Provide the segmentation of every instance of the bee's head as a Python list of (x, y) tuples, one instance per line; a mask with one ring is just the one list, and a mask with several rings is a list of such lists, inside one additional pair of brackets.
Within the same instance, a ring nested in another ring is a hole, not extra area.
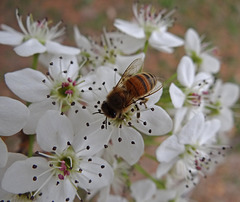
[(101, 106), (101, 109), (106, 116), (110, 118), (114, 118), (112, 119), (116, 118), (117, 114), (116, 110), (115, 110), (105, 101), (104, 101)]

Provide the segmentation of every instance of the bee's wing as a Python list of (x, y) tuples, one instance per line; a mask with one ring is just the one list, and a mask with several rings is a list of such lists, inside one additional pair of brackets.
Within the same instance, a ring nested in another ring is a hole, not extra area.
[(154, 85), (153, 89), (150, 90), (147, 94), (142, 97), (143, 98), (147, 97), (155, 93), (161, 89), (162, 89), (163, 85), (162, 84), (158, 79), (157, 82), (155, 86)]
[(123, 74), (121, 78), (118, 82), (116, 86), (117, 87), (119, 87), (123, 85), (124, 81), (125, 81), (131, 76), (139, 72), (139, 71), (143, 64), (143, 59), (141, 58), (137, 58), (139, 59), (135, 59), (127, 68)]

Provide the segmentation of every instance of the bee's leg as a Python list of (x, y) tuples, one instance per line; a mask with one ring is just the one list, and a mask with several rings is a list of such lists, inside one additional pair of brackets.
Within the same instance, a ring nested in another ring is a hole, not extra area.
[(140, 118), (140, 110), (137, 104), (135, 104), (135, 106), (138, 112), (137, 113), (137, 118)]
[(137, 104), (135, 106), (137, 110), (137, 115), (136, 113), (138, 120), (140, 117), (140, 110)]
[(140, 105), (144, 104), (145, 108), (147, 108), (146, 102), (148, 101), (148, 98), (145, 97), (141, 99)]

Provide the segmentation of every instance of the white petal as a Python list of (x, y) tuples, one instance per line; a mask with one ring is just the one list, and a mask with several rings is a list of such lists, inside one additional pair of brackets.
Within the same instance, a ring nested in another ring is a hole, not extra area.
[(123, 74), (124, 72), (127, 68), (135, 59), (139, 58), (143, 58), (143, 59), (145, 58), (145, 54), (143, 53), (139, 53), (139, 54), (128, 56), (121, 55), (117, 55), (116, 60), (116, 64), (118, 68), (119, 66), (118, 71), (118, 73)]
[[(9, 152), (8, 154), (7, 152), (7, 161), (5, 167), (0, 169), (0, 179), (2, 180), (4, 175), (6, 171), (14, 162), (20, 160), (24, 160), (28, 158), (24, 155), (19, 153), (13, 153)], [(13, 194), (10, 193), (2, 189), (1, 185), (0, 188), (0, 197), (1, 197), (0, 199), (3, 199), (7, 201), (11, 199)], [(1, 149), (1, 144), (0, 147)], [(1, 152), (0, 154), (1, 156)]]
[[(91, 123), (83, 121), (85, 123), (81, 130), (76, 135), (72, 144), (73, 148), (74, 148), (75, 152), (77, 152), (79, 156), (90, 156), (94, 155), (104, 148), (104, 145), (107, 145), (109, 141), (110, 137), (110, 131), (105, 129), (101, 129), (101, 126), (103, 121), (101, 120)], [(86, 126), (86, 122), (87, 123), (91, 124), (88, 126)]]
[[(104, 202), (102, 201), (107, 202), (110, 195), (110, 188), (112, 187), (108, 186), (105, 186), (107, 187), (102, 188), (99, 193), (98, 198), (96, 202)], [(96, 194), (94, 193), (90, 194), (94, 196)], [(92, 197), (93, 196), (89, 196), (90, 200)], [(111, 201), (114, 202), (115, 202), (115, 201)], [(110, 200), (109, 202), (111, 202)], [(118, 202), (118, 199), (117, 201)]]
[[(2, 181), (2, 188), (7, 191), (16, 194), (29, 192), (37, 190), (46, 180), (48, 178), (49, 174), (42, 175), (40, 178), (39, 176), (35, 182), (32, 177), (36, 176), (36, 177), (48, 169), (48, 165), (47, 161), (43, 158), (37, 157), (32, 157), (25, 160), (22, 160), (14, 162), (7, 170), (4, 175)], [(37, 169), (33, 169), (33, 165), (37, 165)]]
[(58, 108), (58, 106), (52, 104), (53, 100), (50, 98), (43, 101), (34, 103), (33, 103), (29, 105), (30, 114), (27, 120), (27, 122), (25, 126), (23, 128), (23, 132), (26, 134), (35, 134), (36, 132), (36, 128), (39, 120), (44, 113), (48, 110), (57, 110)]
[(170, 47), (164, 46), (160, 46), (154, 43), (149, 44), (155, 49), (162, 52), (167, 53), (173, 53), (174, 49)]
[(14, 134), (18, 132), (23, 128), (27, 121), (29, 115), (29, 111), (27, 107), (22, 103), (20, 101), (16, 100), (6, 97), (1, 96), (0, 99), (0, 135), (3, 136), (9, 136)]
[(14, 72), (12, 72), (5, 74), (5, 81), (7, 85), (10, 89), (12, 91), (18, 96), (22, 99), (29, 102), (37, 102), (46, 99), (46, 96), (50, 94), (50, 90), (47, 84), (49, 83), (43, 83), (43, 79), (45, 82), (49, 82), (47, 78), (44, 74), (39, 71), (28, 68), (24, 68), (26, 69), (19, 70)]
[[(149, 96), (148, 95), (146, 105), (149, 109), (150, 108), (159, 101), (162, 95), (163, 91), (163, 87), (161, 87), (161, 89)], [(159, 81), (158, 80), (155, 87), (157, 88), (157, 86), (162, 86), (162, 83)]]
[(188, 29), (185, 35), (185, 49), (188, 54), (188, 55), (192, 55), (191, 54), (192, 51), (196, 52), (197, 56), (198, 55), (200, 54), (201, 46), (201, 42), (198, 34), (194, 29), (190, 28), (191, 29)]
[(74, 26), (74, 35), (75, 41), (77, 45), (79, 48), (83, 48), (88, 50), (89, 48), (90, 50), (92, 46), (90, 42), (87, 38), (88, 37), (86, 37), (80, 33), (79, 28), (78, 30), (77, 26)]
[(5, 31), (0, 31), (0, 44), (10, 45), (15, 46), (21, 44), (21, 43), (23, 39), (23, 35), (21, 33), (17, 32), (13, 33)]
[[(131, 127), (123, 126), (123, 128), (115, 128), (113, 129), (111, 139), (112, 137), (113, 148), (116, 154), (117, 154), (121, 157), (131, 165), (135, 164), (139, 159), (142, 155), (144, 151), (144, 143), (141, 134)], [(118, 139), (121, 138), (121, 140)]]
[(176, 110), (175, 112), (174, 121), (174, 125), (173, 134), (176, 134), (182, 127), (183, 122), (186, 114), (188, 110), (188, 108), (187, 107), (183, 107), (181, 108)]
[[(79, 180), (79, 186), (85, 189), (90, 190), (95, 190), (110, 185), (113, 179), (113, 171), (110, 165), (104, 160), (100, 158), (96, 157), (91, 157), (89, 158), (83, 158), (81, 162), (80, 163), (80, 167), (82, 171), (82, 172), (77, 175), (77, 176)], [(89, 180), (91, 180), (90, 184)]]
[(221, 79), (217, 79), (214, 84), (213, 87), (212, 93), (210, 98), (213, 103), (218, 102), (219, 102), (219, 95), (221, 95), (222, 91), (222, 89), (223, 83)]
[(172, 160), (169, 162), (164, 162), (160, 163), (157, 169), (156, 174), (157, 178), (160, 178), (168, 172), (173, 166), (177, 161), (178, 157), (176, 157), (176, 158)]
[(197, 143), (198, 139), (198, 137), (202, 134), (204, 127), (204, 116), (202, 113), (198, 113), (200, 114), (197, 114), (184, 126), (178, 135), (178, 139), (181, 144), (193, 144), (193, 145)]
[(5, 24), (1, 24), (0, 26), (2, 30), (10, 33), (16, 33), (23, 34), (17, 31), (13, 28)]
[(119, 19), (116, 19), (114, 23), (114, 26), (118, 28), (121, 31), (133, 37), (140, 39), (145, 38), (145, 34), (143, 28), (138, 25), (138, 24)]
[(18, 46), (14, 48), (14, 50), (19, 56), (26, 57), (31, 56), (38, 53), (42, 53), (46, 51), (46, 47), (40, 43), (37, 39), (32, 38), (30, 39)]
[[(116, 195), (108, 195), (107, 200), (106, 198), (106, 202), (128, 202), (128, 200), (120, 196)], [(97, 202), (103, 202), (101, 200)]]
[(0, 138), (0, 168), (4, 167), (6, 165), (8, 158), (8, 152), (7, 147), (3, 140)]
[(72, 182), (70, 180), (66, 179), (62, 180), (57, 179), (59, 178), (53, 177), (43, 188), (41, 191), (42, 194), (40, 198), (39, 198), (42, 202), (45, 201), (73, 201), (75, 197), (76, 192), (76, 188), (74, 187)]
[(40, 119), (38, 123), (36, 131), (37, 133), (37, 140), (41, 148), (46, 151), (52, 151), (52, 147), (56, 147), (57, 151), (61, 151), (61, 152), (66, 148), (67, 148), (68, 143), (72, 143), (73, 141), (74, 132), (70, 121), (65, 115), (60, 115), (59, 111), (52, 110), (48, 110)]
[(173, 83), (171, 83), (169, 90), (170, 96), (172, 101), (172, 105), (173, 104), (175, 108), (181, 108), (183, 105), (186, 97), (185, 95), (180, 88), (179, 88)]
[(179, 82), (186, 87), (191, 87), (193, 83), (195, 75), (195, 68), (193, 63), (191, 59), (187, 56), (183, 56), (183, 57), (180, 62), (177, 69), (177, 77)]
[[(194, 85), (196, 85), (195, 89), (196, 88), (201, 89), (201, 91), (206, 90), (208, 90), (211, 85), (212, 85), (214, 80), (213, 76), (209, 73), (205, 72), (200, 72), (196, 74), (195, 77), (194, 81)], [(198, 84), (203, 82), (204, 81), (205, 81), (209, 84), (205, 84), (201, 86), (197, 86)]]
[(170, 33), (166, 32), (164, 32), (154, 31), (151, 35), (150, 39), (149, 37), (149, 42), (151, 45), (158, 46), (175, 47), (182, 46), (184, 42), (182, 39)]
[(156, 105), (155, 105), (153, 106), (152, 107), (153, 111), (150, 109), (145, 111), (141, 111), (140, 113), (140, 117), (141, 121), (133, 120), (132, 123), (134, 127), (135, 127), (142, 132), (148, 135), (163, 135), (171, 131), (171, 130), (173, 126), (172, 120), (166, 111), (160, 107)]
[(155, 196), (153, 200), (150, 202), (168, 202), (172, 200), (177, 200), (177, 202), (187, 202), (187, 200), (183, 199), (182, 201), (182, 197), (179, 195), (181, 194), (177, 195), (178, 194), (174, 187), (173, 189), (165, 189), (159, 190), (157, 191)]
[(222, 105), (227, 106), (225, 107), (230, 107), (234, 105), (237, 101), (239, 98), (239, 86), (235, 84), (231, 83), (224, 83), (222, 86), (220, 98)]
[(131, 194), (135, 200), (140, 202), (141, 201), (149, 201), (153, 197), (157, 190), (155, 183), (149, 179), (143, 179), (145, 180), (141, 180), (134, 182), (131, 186)]
[(169, 137), (161, 143), (161, 145), (157, 148), (156, 153), (157, 160), (160, 162), (169, 162), (176, 158), (179, 154), (183, 153), (185, 149), (184, 145), (180, 144), (179, 145), (178, 139), (176, 135), (172, 135)]
[(206, 53), (204, 53), (201, 55), (202, 59), (201, 70), (204, 71), (212, 73), (216, 73), (219, 72), (220, 68), (220, 61), (216, 58)]
[(119, 32), (109, 32), (111, 33), (107, 33), (107, 35), (109, 38), (113, 38), (114, 43), (115, 41), (119, 42), (117, 45), (118, 49), (122, 51), (124, 54), (128, 54), (127, 55), (136, 53), (137, 51), (143, 48), (145, 43), (145, 39), (138, 39), (134, 37), (132, 37), (123, 33)]
[(60, 54), (69, 55), (78, 55), (80, 53), (80, 49), (74, 47), (66, 46), (56, 42), (52, 41), (47, 41), (46, 44), (47, 51), (50, 53), (52, 53), (56, 55), (62, 55)]
[(228, 131), (232, 129), (234, 125), (234, 123), (233, 112), (229, 109), (224, 107), (221, 111), (221, 114), (217, 117), (215, 118), (218, 118), (221, 122), (221, 126), (220, 131)]
[(101, 87), (104, 88), (106, 87), (106, 90), (101, 90), (99, 94), (103, 95), (104, 94), (108, 94), (117, 83), (121, 77), (120, 76), (120, 75), (113, 70), (113, 69), (106, 66), (101, 66), (97, 68), (95, 76), (95, 82), (98, 82), (99, 86), (102, 86), (102, 83), (105, 82), (105, 87)]
[(211, 144), (214, 140), (215, 142), (216, 133), (219, 131), (220, 127), (220, 121), (216, 119), (211, 120), (207, 121), (206, 121), (204, 125), (204, 128), (201, 135), (198, 138), (199, 145), (206, 144)]
[[(97, 114), (93, 115), (92, 112), (91, 112), (87, 109), (89, 108), (83, 109), (81, 105), (80, 107), (75, 105), (70, 108), (68, 113), (68, 117), (71, 121), (72, 125), (73, 125), (74, 133), (75, 134), (81, 133), (81, 135), (83, 138), (86, 134), (83, 132), (81, 131), (85, 131), (87, 127), (87, 123), (89, 123), (89, 124), (94, 122), (99, 118), (100, 120), (99, 114)], [(89, 129), (90, 131), (92, 130), (90, 129)], [(79, 121), (80, 120), (82, 121)]]
[[(49, 72), (52, 78), (58, 80), (60, 80), (61, 78), (65, 78), (64, 79), (69, 77), (73, 80), (74, 80), (78, 77), (79, 69), (77, 58), (76, 56), (68, 55), (61, 55), (61, 57), (54, 55), (51, 59), (49, 63), (50, 63), (51, 61), (52, 65), (49, 65)], [(64, 73), (64, 71), (67, 71), (67, 73)]]

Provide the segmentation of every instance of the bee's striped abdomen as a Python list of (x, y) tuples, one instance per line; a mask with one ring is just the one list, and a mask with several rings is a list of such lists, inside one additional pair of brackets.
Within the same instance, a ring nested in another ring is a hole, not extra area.
[(136, 75), (129, 78), (125, 83), (127, 91), (132, 94), (133, 97), (139, 97), (143, 96), (149, 92), (149, 91), (153, 89), (153, 88), (156, 84), (157, 80), (156, 79), (153, 75), (149, 73), (143, 73), (145, 72), (137, 74)]

